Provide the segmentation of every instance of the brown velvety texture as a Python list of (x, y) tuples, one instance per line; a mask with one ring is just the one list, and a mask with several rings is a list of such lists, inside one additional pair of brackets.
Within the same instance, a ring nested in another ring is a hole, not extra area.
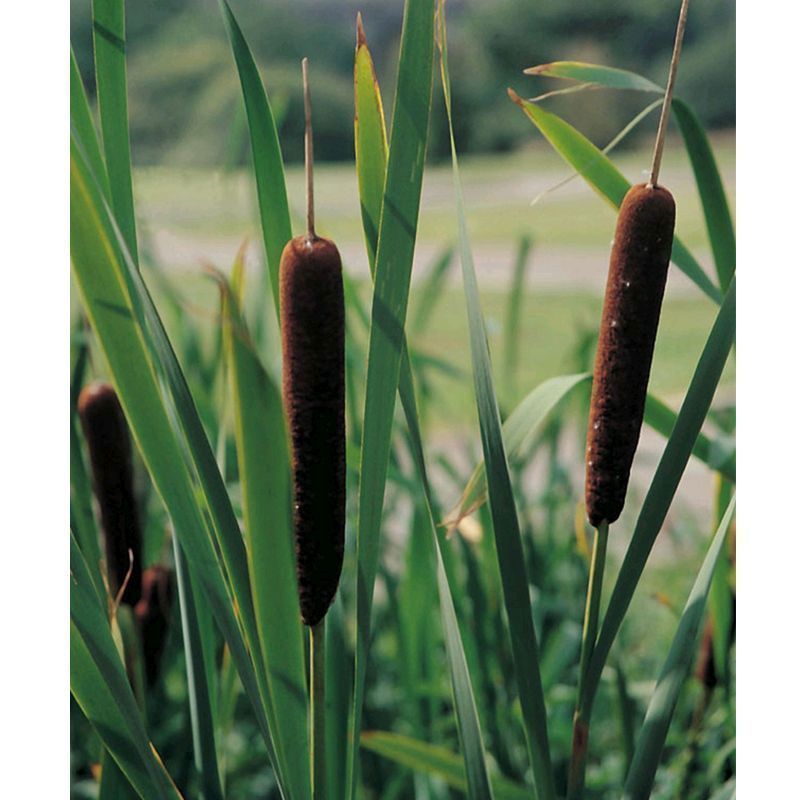
[(675, 205), (671, 193), (663, 187), (651, 187), (641, 184), (632, 187), (626, 195), (620, 209), (611, 256), (595, 363), (587, 441), (587, 459), (585, 497), (588, 518), (595, 528), (603, 521), (613, 523), (623, 510), (632, 461), (638, 444), (654, 347), (673, 240), (675, 217)]
[(156, 565), (145, 569), (142, 576), (142, 595), (134, 609), (134, 613), (139, 623), (141, 635), (142, 653), (147, 684), (149, 687), (156, 683), (159, 673), (161, 659), (168, 632), (172, 600), (172, 586), (170, 570), (164, 566)]
[[(133, 487), (133, 472), (131, 444), (127, 424), (115, 390), (108, 383), (93, 383), (83, 388), (79, 396), (77, 407), (89, 453), (95, 495), (98, 503), (104, 539), (108, 578), (111, 592), (116, 595), (123, 584), (130, 568), (130, 575), (120, 602), (133, 606), (139, 601), (142, 585), (141, 538), (138, 514)], [(134, 554), (131, 562), (129, 549)]]
[(337, 247), (327, 239), (302, 236), (289, 241), (283, 252), (280, 265), (280, 295), (283, 356), (283, 395), (291, 442), (294, 495), (294, 530), (301, 613), (305, 624), (313, 626), (324, 617), (336, 593), (342, 566), (344, 546), (345, 501), (344, 307), (341, 262)]

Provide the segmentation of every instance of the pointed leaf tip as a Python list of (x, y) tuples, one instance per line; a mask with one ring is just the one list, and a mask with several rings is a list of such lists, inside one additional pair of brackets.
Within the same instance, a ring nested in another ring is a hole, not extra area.
[(357, 14), (357, 48), (364, 46), (366, 46), (367, 42), (363, 25), (362, 16), (360, 10)]
[(522, 108), (523, 103), (522, 99), (511, 87), (507, 87), (507, 92), (510, 99), (516, 104)]

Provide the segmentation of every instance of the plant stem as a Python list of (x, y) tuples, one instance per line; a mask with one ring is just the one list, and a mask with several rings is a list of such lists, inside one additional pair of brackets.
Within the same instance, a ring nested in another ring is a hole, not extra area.
[(313, 800), (327, 800), (327, 784), (325, 750), (325, 656), (324, 652), (325, 622), (324, 618), (310, 628), (311, 694), (310, 710), (311, 736), (311, 779)]
[(676, 34), (673, 52), (671, 60), (668, 78), (656, 139), (649, 182), (649, 186), (656, 186), (660, 169), (670, 109), (681, 51), (686, 22), (689, 0), (682, 0)]
[(588, 749), (589, 719), (590, 709), (586, 707), (584, 694), (585, 690), (585, 679), (597, 637), (599, 611), (602, 592), (602, 582), (606, 556), (608, 535), (608, 522), (602, 521), (596, 531), (590, 568), (581, 647), (576, 709), (574, 713), (572, 751), (568, 776), (567, 800), (578, 800), (582, 797), (585, 778), (586, 760)]
[(316, 238), (315, 229), (313, 181), (313, 142), (312, 113), (308, 69), (308, 58), (303, 58), (302, 65), (305, 118), (305, 162), (307, 206), (307, 237), (310, 242)]

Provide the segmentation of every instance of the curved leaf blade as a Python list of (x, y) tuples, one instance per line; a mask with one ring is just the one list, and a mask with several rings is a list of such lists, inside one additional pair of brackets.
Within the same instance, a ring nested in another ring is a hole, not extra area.
[[(538, 105), (522, 99), (513, 90), (509, 90), (510, 97), (517, 104), (540, 131), (564, 160), (580, 173), (591, 187), (614, 206), (618, 208), (631, 185), (607, 156), (580, 132), (556, 115), (543, 109)], [(706, 274), (701, 266), (679, 239), (675, 236), (671, 259), (675, 265), (709, 297), (717, 303), (721, 301), (722, 294)]]
[(568, 79), (613, 89), (635, 90), (648, 92), (663, 93), (662, 87), (646, 78), (628, 70), (575, 61), (557, 61), (528, 68), (524, 70), (524, 74), (538, 76)]
[(529, 587), (519, 525), (502, 434), (499, 408), (494, 387), (488, 346), (468, 232), (453, 128), (444, 11), (444, 3), (439, 4), (441, 75), (448, 122), (459, 235), (459, 247), (467, 309), (474, 386), (486, 472), (489, 507), (493, 522), (503, 598), (508, 621), (512, 653), (528, 751), (538, 796), (542, 800), (555, 800), (556, 794), (550, 752), (546, 709), (540, 671), (538, 644), (531, 611)]
[(733, 515), (735, 504), (734, 495), (711, 543), (682, 613), (677, 630), (647, 709), (642, 728), (637, 739), (633, 759), (624, 787), (623, 800), (645, 800), (650, 797), (657, 769), (680, 691), (690, 671), (696, 654), (697, 644), (716, 563), (724, 545), (728, 527)]

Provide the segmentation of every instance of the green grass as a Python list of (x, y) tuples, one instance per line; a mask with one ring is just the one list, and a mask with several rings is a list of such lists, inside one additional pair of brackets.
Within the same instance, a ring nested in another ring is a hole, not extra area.
[[(577, 178), (531, 206), (531, 201), (542, 191), (557, 184), (570, 173), (558, 156), (532, 133), (533, 144), (528, 149), (508, 154), (465, 157), (462, 168), (468, 225), (475, 248), (488, 244), (511, 246), (515, 237), (528, 231), (541, 245), (608, 248), (615, 220), (613, 210)], [(252, 179), (248, 171), (220, 172), (166, 167), (139, 169), (134, 178), (141, 221), (152, 230), (166, 230), (186, 236), (197, 235), (203, 238), (242, 238), (256, 234), (257, 216)], [(354, 165), (346, 164), (318, 164), (315, 168), (315, 193), (318, 226), (341, 246), (351, 244), (364, 248)], [(677, 231), (689, 247), (698, 248), (700, 256), (707, 247), (702, 216), (687, 157), (677, 137), (670, 141), (664, 158), (663, 181), (675, 194), (678, 205)], [(449, 164), (428, 164), (424, 179), (418, 243), (434, 245), (455, 237), (455, 221)], [(728, 191), (733, 196), (735, 143), (732, 134), (721, 134), (712, 140)], [(614, 161), (632, 183), (641, 180), (651, 155), (648, 146), (623, 153)], [(302, 167), (295, 165), (287, 167), (287, 191), (296, 228), (301, 224), (304, 196)]]

